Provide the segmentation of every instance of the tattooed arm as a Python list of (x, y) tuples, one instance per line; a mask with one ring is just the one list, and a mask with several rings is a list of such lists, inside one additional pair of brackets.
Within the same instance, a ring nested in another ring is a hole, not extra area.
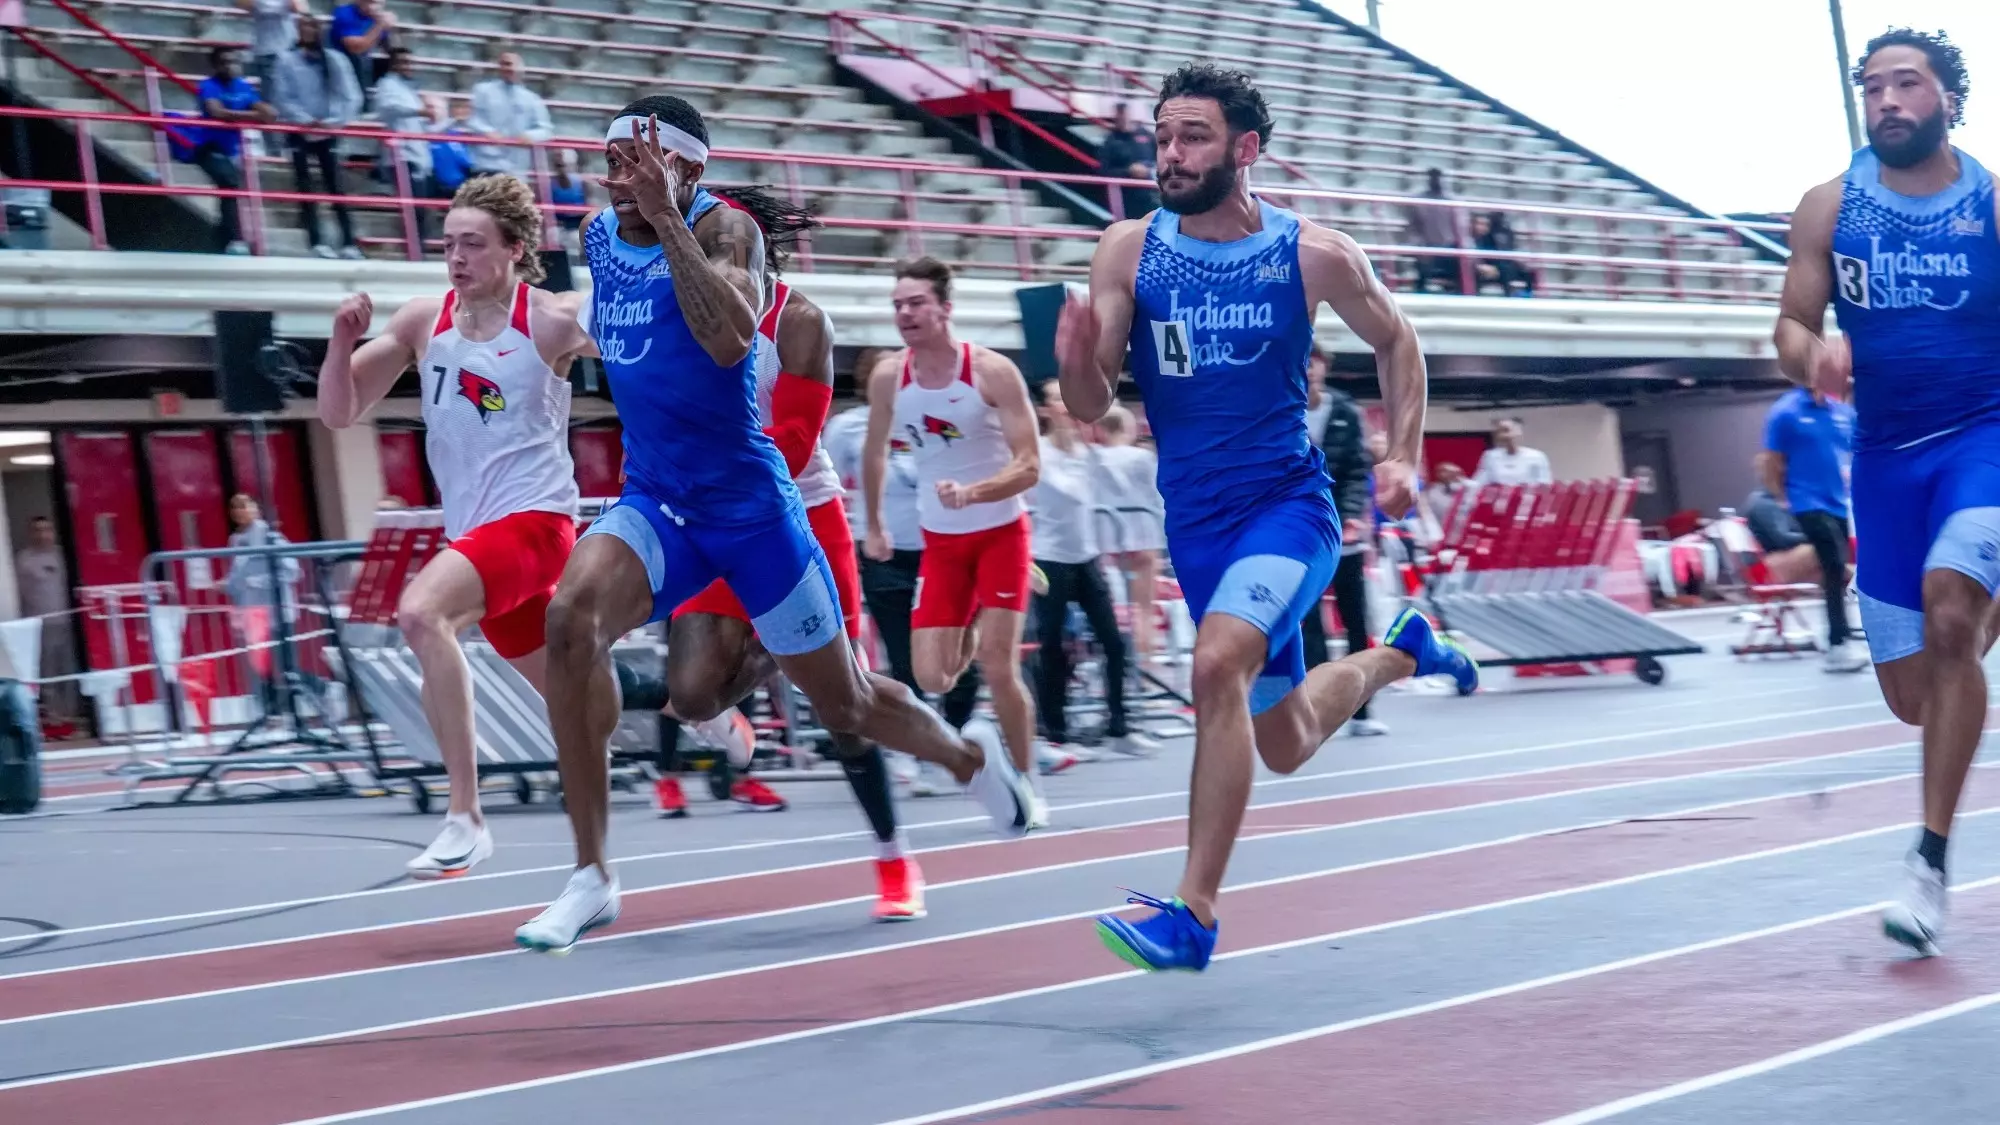
[(672, 274), (677, 301), (693, 335), (716, 363), (729, 368), (741, 363), (751, 350), (765, 287), (765, 255), (762, 233), (750, 215), (731, 206), (716, 206), (698, 219), (692, 232), (685, 223), (656, 224)]

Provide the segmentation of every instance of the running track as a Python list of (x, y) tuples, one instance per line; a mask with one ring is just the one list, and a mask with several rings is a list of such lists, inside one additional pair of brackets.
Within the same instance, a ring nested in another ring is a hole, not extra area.
[(698, 803), (693, 820), (658, 823), (637, 799), (620, 797), (613, 827), (627, 893), (621, 922), (565, 959), (513, 953), (508, 935), (562, 881), (568, 836), (555, 809), (489, 799), (501, 853), (472, 879), (416, 888), (394, 877), (432, 829), (400, 799), (114, 812), (80, 769), (44, 815), (0, 824), (0, 1121), (238, 1125), (339, 1121), (530, 1123), (580, 1111), (600, 1119), (903, 1125), (928, 1122), (1138, 1123), (1860, 1122), (1915, 1108), (1934, 1120), (1989, 1120), (2000, 1091), (1990, 1054), (1951, 1045), (2000, 1041), (2000, 784), (1979, 772), (1953, 845), (1958, 896), (1947, 959), (1911, 963), (1878, 936), (1873, 914), (1915, 829), (1914, 733), (1890, 721), (1867, 678), (1827, 678), (1808, 662), (1747, 665), (1707, 656), (1681, 661), (1664, 689), (1622, 681), (1498, 691), (1468, 700), (1402, 693), (1381, 704), (1392, 738), (1334, 742), (1299, 776), (1261, 779), (1223, 904), (1223, 957), (1202, 977), (1133, 975), (1098, 946), (1087, 917), (1118, 903), (1121, 884), (1168, 892), (1178, 869), (1187, 753), (1091, 765), (1049, 782), (1059, 830), (1013, 843), (991, 843), (971, 806), (955, 798), (901, 803), (932, 886), (930, 919), (892, 928), (867, 922), (869, 846), (837, 786), (792, 785), (793, 811), (757, 818)]

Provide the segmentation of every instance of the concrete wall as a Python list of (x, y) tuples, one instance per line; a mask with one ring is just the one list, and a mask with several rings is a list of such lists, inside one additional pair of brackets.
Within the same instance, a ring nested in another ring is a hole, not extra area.
[(1762, 446), (1764, 420), (1778, 392), (1765, 396), (1735, 397), (1718, 400), (1681, 399), (1631, 406), (1620, 412), (1620, 428), (1627, 433), (1661, 432), (1668, 435), (1680, 506), (1713, 515), (1722, 507), (1739, 507), (1755, 482), (1751, 459)]

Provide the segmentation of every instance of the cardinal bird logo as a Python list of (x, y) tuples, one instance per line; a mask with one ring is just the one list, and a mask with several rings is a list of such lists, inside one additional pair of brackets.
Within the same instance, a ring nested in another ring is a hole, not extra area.
[(944, 440), (948, 446), (950, 442), (963, 438), (962, 432), (952, 423), (926, 414), (923, 418), (925, 435), (938, 437)]
[(483, 424), (487, 422), (490, 414), (504, 410), (507, 406), (499, 385), (484, 377), (461, 369), (458, 373), (459, 393), (474, 405)]

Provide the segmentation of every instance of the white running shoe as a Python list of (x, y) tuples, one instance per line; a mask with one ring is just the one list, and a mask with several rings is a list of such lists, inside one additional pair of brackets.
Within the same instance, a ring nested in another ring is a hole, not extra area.
[(1345, 725), (1346, 733), (1351, 737), (1372, 737), (1385, 736), (1390, 732), (1387, 724), (1377, 719), (1353, 718)]
[(952, 791), (957, 786), (949, 771), (934, 763), (918, 761), (916, 770), (909, 783), (909, 795), (915, 798), (931, 797)]
[(1823, 671), (1833, 674), (1859, 672), (1870, 666), (1870, 654), (1866, 648), (1851, 641), (1845, 641), (1840, 644), (1829, 648), (1823, 656)]
[(515, 942), (523, 948), (556, 955), (566, 955), (586, 933), (614, 923), (620, 911), (620, 888), (615, 876), (607, 880), (594, 865), (576, 869), (569, 879), (562, 893), (548, 908), (516, 930)]
[(1034, 750), (1038, 771), (1044, 776), (1051, 776), (1064, 772), (1078, 764), (1081, 760), (1078, 755), (1065, 746), (1037, 740)]
[(1149, 757), (1157, 754), (1161, 748), (1157, 741), (1144, 733), (1134, 731), (1121, 736), (1109, 737), (1104, 744), (1117, 753), (1135, 757)]
[(406, 867), (411, 877), (422, 880), (436, 880), (460, 876), (493, 854), (494, 844), (490, 831), (483, 823), (475, 824), (468, 813), (447, 814), (442, 829), (429, 847), (407, 863)]
[(1047, 829), (1050, 824), (1050, 808), (1045, 797), (1039, 793), (1030, 792), (1026, 826), (1029, 831)]
[(1913, 853), (1905, 861), (1905, 885), (1897, 900), (1884, 911), (1882, 918), (1884, 932), (1889, 938), (1914, 950), (1921, 956), (1930, 957), (1940, 955), (1938, 943), (1947, 911), (1949, 894), (1944, 875), (1919, 856)]
[(986, 809), (1000, 835), (1007, 838), (1019, 837), (1028, 831), (1033, 794), (1026, 779), (1016, 770), (1003, 744), (1000, 731), (990, 720), (979, 718), (967, 723), (962, 732), (965, 737), (979, 746), (984, 753), (984, 766), (966, 783), (965, 792), (974, 798)]

